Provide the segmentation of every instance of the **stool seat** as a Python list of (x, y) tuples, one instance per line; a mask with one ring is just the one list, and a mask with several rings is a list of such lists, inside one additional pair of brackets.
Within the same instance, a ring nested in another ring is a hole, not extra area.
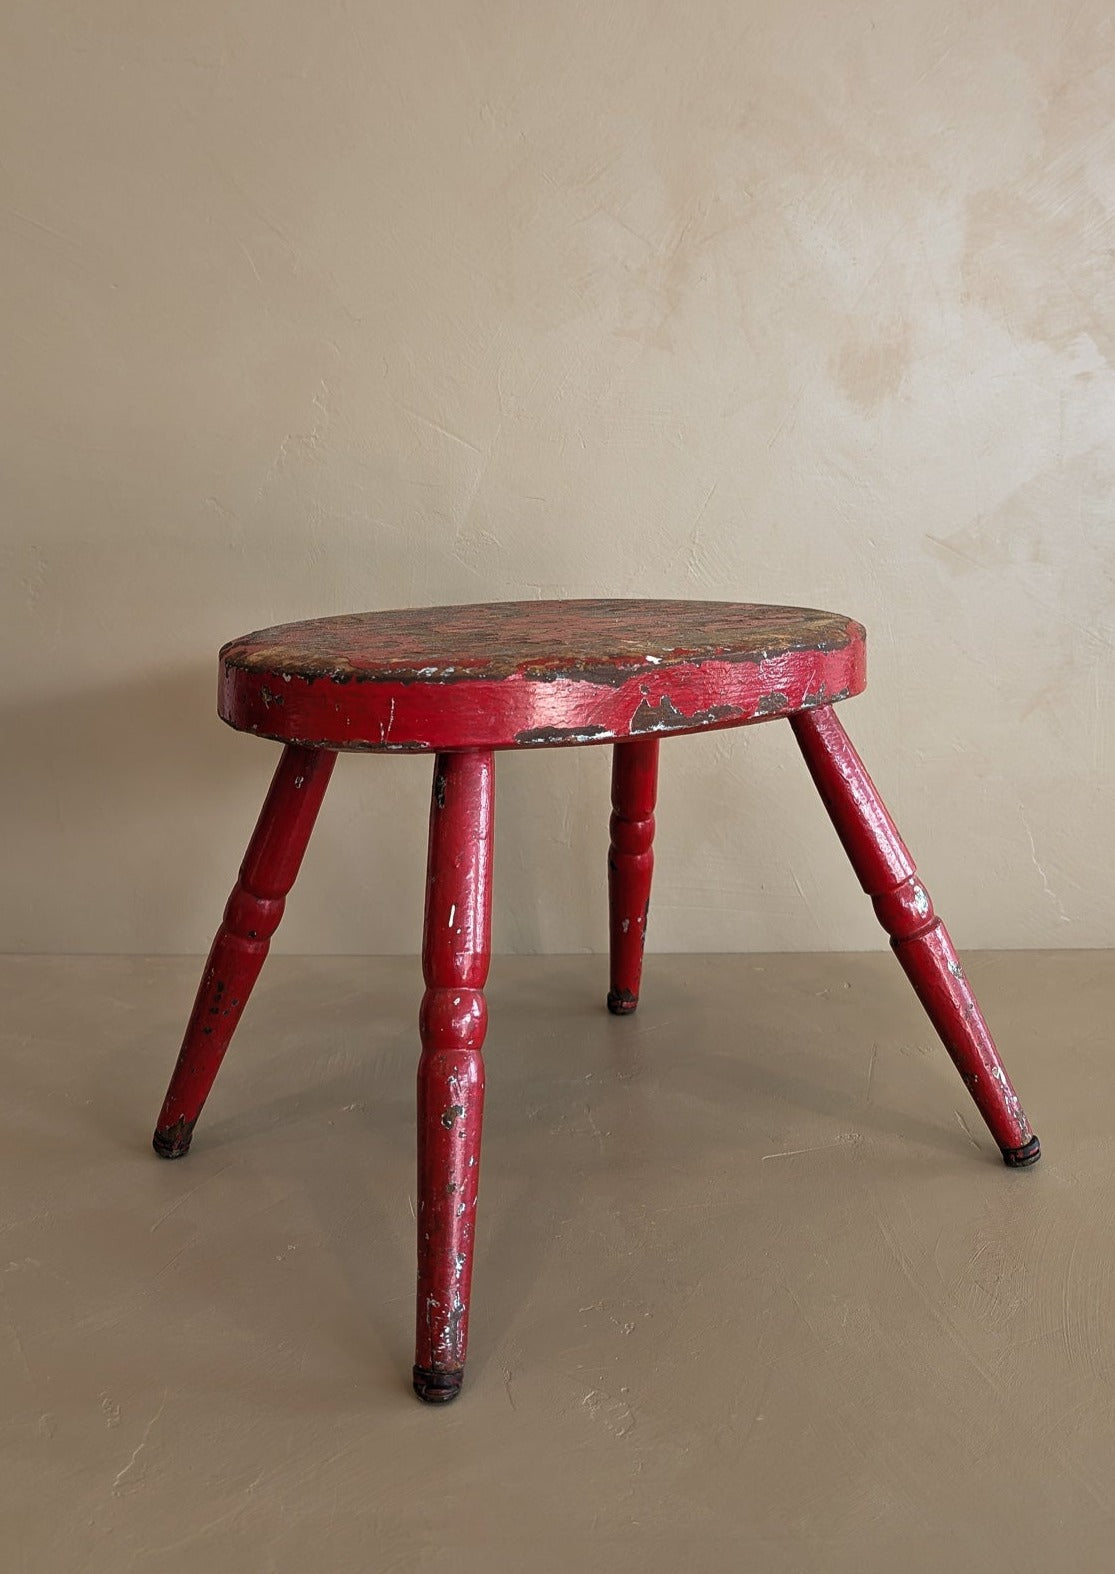
[(599, 599), (514, 602), (404, 609), (336, 616), (267, 628), (232, 641), (221, 650), (218, 712), (232, 727), (282, 742), (317, 748), (397, 753), (582, 744), (737, 725), (828, 704), (861, 692), (865, 684), (865, 632), (861, 625), (842, 615), (806, 608), (709, 601)]

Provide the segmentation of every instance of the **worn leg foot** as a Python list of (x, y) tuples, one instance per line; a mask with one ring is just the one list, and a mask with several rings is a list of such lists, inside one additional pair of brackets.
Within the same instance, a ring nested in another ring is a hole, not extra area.
[(606, 1000), (609, 1011), (615, 1015), (631, 1014), (637, 1008), (652, 878), (659, 739), (651, 738), (618, 742), (613, 746), (612, 803), (608, 865), (611, 986)]
[(1005, 1148), (1001, 1150), (1004, 1161), (1008, 1167), (1029, 1167), (1038, 1161), (1041, 1155), (1040, 1141), (1036, 1135), (1032, 1135), (1028, 1141), (1020, 1147), (1014, 1148)]
[(432, 1403), (450, 1402), (460, 1390), (466, 1358), (484, 1091), (483, 1045), (488, 1015), (483, 990), (489, 969), (494, 766), (490, 750), (437, 756), (431, 807), (423, 950), (424, 995), (420, 1015), (421, 1055), (418, 1072), (418, 1273), (414, 1389), (419, 1398)]
[(1005, 1163), (1013, 1168), (1031, 1165), (1040, 1157), (1040, 1146), (1006, 1072), (943, 922), (938, 918), (909, 853), (859, 757), (830, 705), (792, 715), (791, 724), (809, 769), (862, 886), (871, 897), (878, 918), (891, 937), (892, 947), (1001, 1151)]
[(157, 1155), (168, 1160), (174, 1160), (185, 1156), (189, 1151), (193, 1133), (194, 1121), (182, 1116), (165, 1128), (157, 1127), (152, 1138), (152, 1146)]
[(427, 1403), (448, 1403), (455, 1399), (460, 1392), (463, 1380), (463, 1370), (451, 1371), (443, 1371), (416, 1366), (413, 1369), (413, 1388), (417, 1397)]
[(193, 1130), (269, 948), (270, 940), (282, 916), (285, 898), (294, 882), (335, 761), (335, 753), (289, 746), (282, 755), (210, 953), (152, 1142), (155, 1153), (168, 1160), (183, 1157), (189, 1150)]

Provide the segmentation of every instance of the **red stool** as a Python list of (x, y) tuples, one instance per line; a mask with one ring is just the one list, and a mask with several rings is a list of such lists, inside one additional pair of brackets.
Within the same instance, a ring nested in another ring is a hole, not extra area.
[(182, 1157), (281, 917), (339, 750), (434, 754), (424, 929), (418, 1084), (418, 1280), (415, 1391), (423, 1400), (443, 1402), (457, 1396), (465, 1364), (484, 1089), (485, 997), (489, 961), (495, 750), (614, 743), (609, 881), (612, 1013), (630, 1014), (637, 1006), (651, 879), (659, 737), (787, 717), (845, 849), (907, 975), (1010, 1167), (1036, 1163), (1041, 1153), (941, 920), (937, 917), (906, 848), (832, 706), (865, 686), (865, 633), (846, 617), (808, 609), (712, 602), (591, 600), (441, 607), (335, 617), (266, 629), (233, 642), (221, 651), (218, 712), (231, 726), (286, 745), (207, 963), (153, 1141), (162, 1158)]

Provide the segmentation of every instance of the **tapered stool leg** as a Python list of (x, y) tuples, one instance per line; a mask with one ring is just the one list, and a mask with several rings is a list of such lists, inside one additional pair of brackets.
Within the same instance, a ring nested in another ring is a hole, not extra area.
[(862, 886), (871, 897), (878, 918), (891, 937), (892, 947), (1009, 1166), (1032, 1165), (1040, 1156), (1040, 1146), (1004, 1068), (943, 922), (936, 916), (911, 857), (853, 745), (831, 706), (793, 714), (790, 721), (806, 763)]
[(153, 1148), (162, 1158), (175, 1159), (189, 1151), (193, 1130), (267, 953), (304, 854), (337, 756), (332, 752), (287, 745), (281, 757), (208, 958), (184, 1039), (153, 1137)]
[(423, 948), (424, 995), (420, 1013), (421, 1054), (418, 1071), (418, 1269), (414, 1390), (425, 1402), (450, 1402), (460, 1390), (466, 1358), (484, 1092), (483, 1046), (488, 1012), (483, 991), (490, 963), (491, 876), (494, 797), (494, 760), (490, 750), (438, 755), (435, 762), (430, 822)]
[(612, 776), (612, 806), (608, 870), (610, 937), (610, 987), (607, 999), (608, 1010), (617, 1016), (635, 1012), (638, 1002), (653, 869), (654, 810), (656, 801), (659, 743), (657, 737), (617, 742), (613, 747)]

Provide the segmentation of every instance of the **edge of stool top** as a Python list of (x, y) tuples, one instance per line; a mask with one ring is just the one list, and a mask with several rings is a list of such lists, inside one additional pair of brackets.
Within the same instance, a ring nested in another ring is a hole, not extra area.
[(229, 642), (220, 652), (218, 713), (231, 727), (280, 742), (314, 748), (400, 753), (579, 745), (742, 725), (833, 703), (861, 692), (865, 685), (865, 629), (847, 616), (809, 608), (714, 601), (613, 599), (503, 602), (400, 609), (326, 617), (263, 629)]

